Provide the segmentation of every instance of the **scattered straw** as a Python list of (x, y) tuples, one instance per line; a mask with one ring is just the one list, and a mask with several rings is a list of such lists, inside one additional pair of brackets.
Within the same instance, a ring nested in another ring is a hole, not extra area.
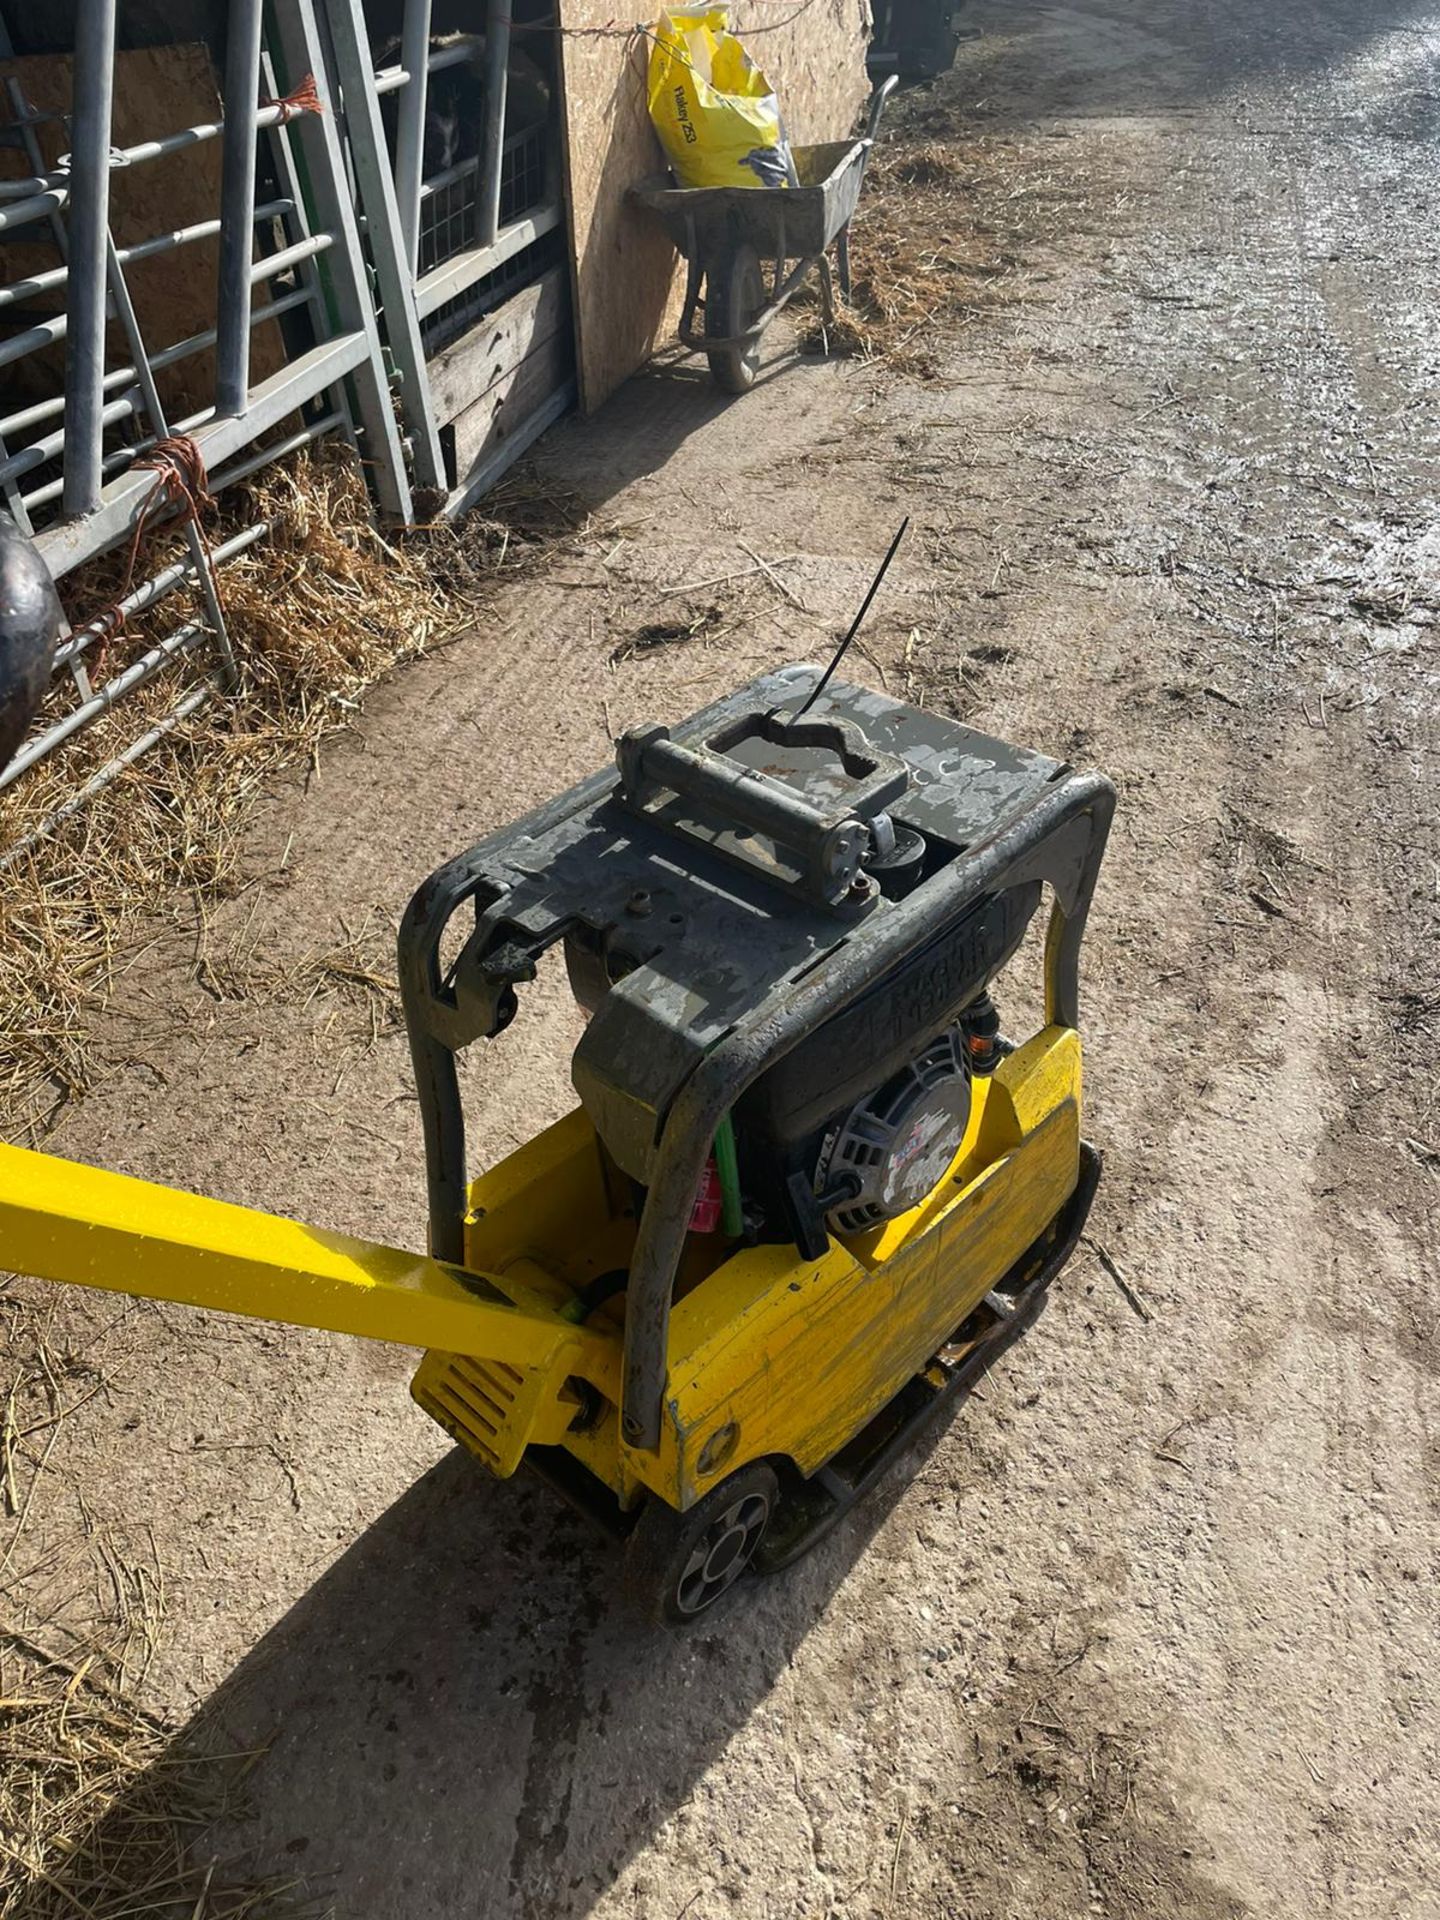
[[(468, 629), (497, 580), (584, 527), (571, 502), (516, 480), (489, 497), (486, 515), (384, 538), (372, 526), (362, 476), (345, 449), (328, 449), (269, 473), (209, 531), (213, 543), (264, 518), (269, 538), (223, 565), (220, 594), (239, 667), (239, 685), (212, 700), (0, 876), (0, 1137), (41, 1136), (59, 1108), (100, 1073), (88, 1030), (158, 908), (184, 914), (199, 931), (199, 966), (222, 986), (206, 950), (206, 903), (239, 885), (243, 827), (251, 801), (284, 769), (313, 760), (325, 735), (347, 723), (366, 689), (396, 664)], [(57, 1341), (53, 1304), (0, 1280), (0, 1347), (10, 1365), (0, 1384), (0, 1831), (0, 1920), (270, 1920), (320, 1911), (295, 1881), (257, 1878), (212, 1856), (208, 1835), (238, 1815), (237, 1795), (257, 1754), (214, 1755), (137, 1704), (164, 1625), (165, 1581), (152, 1538), (137, 1545), (96, 1516), (77, 1487), (74, 1538), (30, 1522), (54, 1503), (63, 1431), (106, 1386), (96, 1347), (78, 1354)], [(14, 847), (135, 738), (172, 709), (178, 675), (140, 689), (0, 797), (0, 849)], [(376, 1005), (390, 981), (368, 921), (300, 964), (301, 984)], [(179, 590), (86, 657), (97, 688), (199, 612), (197, 595)], [(123, 556), (111, 555), (62, 582), (63, 598), (76, 625), (114, 601), (123, 584)], [(181, 552), (173, 534), (147, 547), (146, 568), (157, 572)], [(78, 697), (63, 673), (52, 690), (52, 720)], [(201, 657), (188, 686), (214, 665)]]
[[(165, 1578), (150, 1530), (137, 1545), (71, 1487), (80, 1528), (73, 1538), (56, 1532), (53, 1509), (57, 1487), (64, 1484), (62, 1439), (107, 1384), (101, 1363), (109, 1328), (103, 1327), (78, 1349), (57, 1335), (53, 1302), (7, 1281), (0, 1284), (0, 1351), (8, 1357), (8, 1375), (0, 1381), (0, 1705), (0, 1920), (283, 1920), (322, 1912), (295, 1880), (255, 1875), (246, 1863), (217, 1860), (210, 1836), (244, 1816), (243, 1788), (257, 1754), (225, 1753), (175, 1729), (138, 1701), (165, 1625)], [(49, 1527), (31, 1527), (32, 1516), (48, 1511)]]
[[(458, 528), (439, 524), (387, 539), (372, 526), (361, 470), (347, 449), (335, 445), (266, 472), (210, 534), (216, 545), (234, 528), (268, 520), (270, 537), (226, 562), (221, 571), (222, 603), (240, 669), (240, 686), (217, 696), (0, 876), (0, 1120), (5, 1137), (40, 1137), (63, 1104), (85, 1091), (99, 1072), (88, 1033), (147, 912), (182, 909), (233, 890), (238, 881), (243, 826), (250, 804), (282, 769), (312, 761), (325, 735), (348, 724), (366, 688), (401, 661), (444, 643), (470, 626), (499, 574), (513, 572), (577, 520), (566, 503), (512, 481)], [(127, 698), (0, 796), (0, 849), (20, 843), (88, 778), (170, 711), (177, 697), (177, 676), (168, 672)], [(181, 589), (86, 660), (100, 685), (198, 611), (196, 598)], [(61, 582), (67, 610), (77, 624), (114, 599), (122, 560), (113, 554)], [(56, 679), (54, 718), (76, 697), (63, 674)], [(155, 571), (174, 556), (162, 539), (146, 553)]]
[(851, 229), (852, 293), (849, 303), (837, 300), (837, 319), (827, 326), (816, 311), (808, 318), (799, 342), (802, 351), (845, 357), (883, 358), (898, 369), (930, 378), (938, 368), (930, 336), (939, 324), (953, 332), (956, 322), (999, 303), (1010, 263), (993, 230), (980, 216), (977, 196), (993, 167), (981, 143), (941, 125), (946, 137), (931, 138), (901, 114), (901, 125), (872, 152), (860, 204)]
[(126, 1920), (141, 1915), (163, 1920), (291, 1920), (325, 1911), (293, 1880), (248, 1877), (242, 1863), (224, 1863), (207, 1851), (207, 1836), (222, 1820), (234, 1820), (246, 1775), (259, 1754), (208, 1755), (175, 1741), (168, 1726), (137, 1707), (111, 1680), (112, 1649), (98, 1642), (68, 1657), (52, 1653), (31, 1637), (0, 1622), (0, 1920)]

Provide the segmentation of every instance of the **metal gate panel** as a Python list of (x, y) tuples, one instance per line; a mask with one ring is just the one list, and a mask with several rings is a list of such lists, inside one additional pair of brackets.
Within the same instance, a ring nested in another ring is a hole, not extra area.
[[(418, 448), (434, 447), (451, 515), (466, 508), (574, 400), (573, 335), (569, 312), (534, 347), (529, 365), (472, 371), (464, 409), (452, 398), (453, 370), (471, 355), (490, 366), (497, 324), (502, 333), (525, 326), (530, 306), (510, 312), (505, 302), (542, 279), (568, 278), (568, 264), (542, 252), (542, 240), (563, 240), (562, 167), (555, 100), (543, 125), (506, 125), (512, 45), (525, 28), (512, 22), (512, 0), (486, 0), (486, 31), (432, 41), (430, 0), (404, 0), (397, 63), (375, 70), (363, 0), (324, 0), (347, 108), (347, 140), (365, 213), (365, 235), (384, 301), (388, 337), (402, 372), (401, 405), (407, 431)], [(425, 105), (434, 78), (462, 64), (479, 75), (477, 152), (425, 175)], [(493, 421), (474, 412), (484, 392), (503, 377), (508, 390), (492, 396)], [(379, 102), (398, 95), (391, 153)]]
[[(447, 515), (464, 510), (574, 399), (573, 348), (554, 75), (548, 116), (506, 125), (513, 44), (550, 23), (512, 21), (511, 0), (487, 0), (485, 33), (432, 42), (430, 0), (405, 0), (399, 62), (377, 76), (361, 0), (228, 0), (222, 113), (112, 146), (116, 0), (78, 0), (70, 112), (34, 112), (13, 75), (4, 88), (25, 178), (0, 178), (0, 239), (47, 237), (53, 257), (0, 285), (0, 323), (63, 291), (65, 311), (37, 314), (0, 339), (0, 374), (38, 352), (65, 352), (64, 392), (19, 395), (0, 421), (0, 497), (59, 578), (134, 537), (159, 496), (150, 457), (191, 441), (212, 492), (335, 430), (358, 438), (380, 510), (396, 521), (413, 518), (412, 485), (439, 497)], [(269, 532), (265, 524), (244, 528), (211, 550), (191, 520), (181, 518), (185, 556), (153, 576), (128, 580), (119, 606), (65, 636), (43, 722), (0, 778), (1, 792), (152, 682), (174, 685), (174, 703), (96, 770), (19, 846), (0, 852), (2, 867), (233, 682), (235, 671), (215, 569)], [(140, 167), (215, 141), (223, 158), (215, 213), (117, 243), (109, 205), (116, 169)], [(126, 277), (140, 261), (219, 240), (215, 324), (155, 346)], [(425, 100), (433, 79), (463, 64), (479, 89), (477, 151), (426, 174)], [(93, 661), (117, 618), (151, 609), (184, 586), (199, 592), (198, 610), (97, 683)], [(216, 375), (210, 403), (166, 409), (161, 382), (213, 349)], [(255, 329), (282, 320), (308, 333), (275, 371), (250, 372)], [(388, 94), (399, 106), (393, 157), (381, 107)], [(47, 166), (38, 135), (49, 127), (50, 152), (68, 143), (66, 161)], [(256, 140), (266, 142), (266, 187), (260, 187)], [(0, 17), (0, 58), (12, 52)]]
[[(114, 0), (80, 0), (69, 116), (35, 113), (13, 74), (6, 84), (13, 136), (30, 177), (0, 180), (0, 239), (48, 237), (57, 263), (0, 285), (0, 312), (63, 293), (66, 309), (0, 339), (0, 369), (64, 342), (64, 390), (13, 408), (0, 423), (0, 484), (16, 523), (32, 533), (56, 578), (129, 539), (160, 497), (157, 473), (140, 463), (186, 436), (212, 491), (246, 477), (270, 461), (337, 429), (364, 433), (367, 468), (382, 509), (398, 519), (411, 514), (410, 484), (394, 419), (380, 334), (370, 297), (312, 0), (285, 0), (272, 49), (263, 49), (257, 0), (235, 0), (230, 12), (225, 114), (113, 150)], [(52, 815), (0, 858), (7, 865), (234, 680), (234, 665), (215, 576), (222, 561), (268, 535), (268, 523), (249, 527), (210, 550), (191, 519), (181, 516), (185, 557), (152, 578), (132, 580), (118, 605), (64, 637), (43, 719), (0, 778), (2, 792), (151, 682), (173, 683), (174, 704), (85, 779)], [(223, 144), (218, 215), (117, 247), (108, 215), (112, 175), (219, 139)], [(220, 254), (216, 325), (152, 352), (142, 334), (126, 272), (135, 262), (218, 237)], [(91, 660), (118, 625), (186, 585), (199, 590), (200, 610), (96, 684)], [(314, 344), (251, 386), (250, 346), (255, 326), (300, 311), (309, 313)], [(178, 420), (167, 417), (155, 376), (212, 348), (217, 352), (213, 403)], [(266, 138), (278, 192), (256, 205), (256, 139)], [(47, 124), (71, 147), (67, 160), (46, 170), (36, 132)], [(125, 363), (107, 367), (107, 324), (119, 326)], [(274, 96), (277, 72), (298, 100), (258, 105), (262, 82)], [(123, 444), (105, 444), (123, 426), (132, 436)], [(257, 227), (271, 248), (257, 251)]]
[(398, 397), (417, 483), (444, 492), (448, 487), (425, 371), (425, 356), (413, 286), (413, 272), (400, 252), (401, 225), (395, 182), (388, 162), (373, 68), (359, 7), (331, 2), (327, 15), (345, 114), (347, 142), (362, 203), (367, 210), (365, 230), (381, 303), (385, 333), (398, 375)]

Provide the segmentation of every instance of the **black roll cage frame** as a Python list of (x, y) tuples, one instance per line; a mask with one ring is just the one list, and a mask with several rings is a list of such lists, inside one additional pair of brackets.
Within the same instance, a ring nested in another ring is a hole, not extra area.
[[(1088, 914), (1115, 807), (1115, 789), (1104, 776), (1061, 768), (1036, 801), (985, 840), (972, 845), (909, 894), (859, 924), (834, 955), (726, 1034), (683, 1084), (662, 1124), (651, 1181), (639, 1223), (627, 1294), (621, 1417), (624, 1440), (632, 1448), (654, 1452), (661, 1445), (671, 1298), (696, 1191), (718, 1126), (753, 1081), (916, 949), (944, 932), (981, 895), (1040, 880), (1052, 890), (1044, 954), (1046, 1023), (1075, 1029), (1079, 1018), (1079, 960)], [(534, 951), (518, 948), (477, 956), (467, 947), (446, 978), (441, 975), (440, 942), (455, 912), (483, 891), (494, 897), (479, 845), (441, 867), (416, 890), (398, 934), (399, 976), (420, 1105), (426, 1157), (430, 1247), (433, 1256), (463, 1270), (467, 1188), (464, 1116), (455, 1055), (474, 1040), (498, 1035), (517, 1012), (516, 983), (535, 977)], [(601, 773), (539, 812), (536, 827), (597, 799), (615, 776)]]

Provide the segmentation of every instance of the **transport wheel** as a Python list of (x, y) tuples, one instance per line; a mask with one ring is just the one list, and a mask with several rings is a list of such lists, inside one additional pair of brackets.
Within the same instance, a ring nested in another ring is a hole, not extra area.
[[(732, 338), (748, 330), (765, 306), (764, 281), (757, 253), (752, 245), (742, 242), (707, 268), (705, 300), (705, 333), (713, 338)], [(730, 348), (707, 352), (711, 375), (722, 390), (733, 395), (747, 392), (753, 384), (761, 362), (758, 338), (743, 348)]]
[(657, 1498), (651, 1498), (626, 1546), (626, 1584), (633, 1606), (654, 1624), (686, 1625), (700, 1617), (730, 1589), (752, 1561), (779, 1497), (777, 1476), (769, 1466), (757, 1462), (737, 1471), (715, 1487), (685, 1514), (678, 1514)]

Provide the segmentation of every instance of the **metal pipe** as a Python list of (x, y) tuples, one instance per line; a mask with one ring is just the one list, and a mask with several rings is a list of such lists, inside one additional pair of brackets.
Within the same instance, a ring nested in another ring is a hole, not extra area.
[[(58, 415), (64, 414), (64, 395), (56, 395), (38, 402), (0, 420), (0, 440), (21, 436)], [(126, 367), (105, 374), (102, 390), (107, 394), (134, 381), (134, 368)]]
[[(12, 115), (12, 124), (23, 131), (44, 124), (63, 125), (67, 115), (57, 110), (36, 108), (21, 90), (19, 103)], [(0, 42), (0, 57), (8, 60), (14, 56), (14, 48), (7, 43)], [(40, 158), (32, 161), (37, 174), (44, 175), (45, 162)], [(18, 84), (13, 78), (6, 81), (7, 89)], [(7, 181), (6, 186), (13, 188), (17, 183), (13, 181)]]
[[(195, 571), (193, 555), (164, 569), (117, 602), (117, 610), (127, 619), (147, 610), (177, 588), (189, 582)], [(65, 668), (91, 648), (109, 627), (102, 618), (77, 628), (58, 645), (54, 659), (55, 669)], [(211, 558), (216, 566), (254, 545), (269, 534), (272, 523), (265, 521), (240, 531), (212, 549)], [(264, 462), (275, 457), (273, 449), (266, 448), (263, 455)]]
[(251, 266), (254, 249), (255, 190), (257, 143), (254, 115), (258, 103), (261, 47), (261, 0), (228, 0), (227, 51), (223, 94), (225, 109), (222, 163), (220, 245), (217, 286), (216, 407), (219, 416), (242, 418), (247, 409), (250, 346)]
[[(41, 118), (31, 104), (19, 79), (12, 74), (5, 79), (4, 87), (12, 122), (18, 132), (20, 143), (38, 185), (45, 187), (46, 162), (34, 128)], [(69, 266), (69, 239), (64, 220), (58, 211), (52, 211), (48, 220), (52, 241), (60, 261)], [(4, 489), (6, 503), (17, 523), (26, 534), (33, 532), (33, 524), (15, 485), (9, 482)], [(0, 50), (8, 57), (13, 51), (4, 17), (0, 10)], [(64, 392), (52, 396), (57, 412), (63, 412)], [(79, 686), (82, 697), (89, 692), (88, 684)], [(0, 452), (4, 452), (5, 440), (0, 437)], [(11, 198), (24, 198), (24, 194), (16, 193)], [(58, 120), (59, 116), (42, 116)], [(102, 394), (107, 390), (102, 382)], [(82, 677), (77, 674), (77, 686)]]
[[(0, 183), (0, 229), (29, 223), (63, 207), (70, 196), (70, 171), (62, 167), (28, 181)], [(223, 137), (226, 123), (222, 120), (192, 125), (167, 136), (125, 148), (108, 150), (110, 170), (141, 164)], [(253, 124), (257, 133), (280, 125), (293, 110), (279, 104), (256, 110)], [(23, 189), (26, 198), (17, 204), (4, 204), (13, 198), (15, 188)], [(60, 116), (38, 116), (41, 120)], [(392, 81), (391, 86), (404, 82)]]
[[(70, 317), (63, 313), (0, 344), (0, 367), (66, 338)], [(334, 236), (324, 232), (256, 262), (250, 269), (252, 285), (273, 277), (306, 259), (324, 252), (334, 244)], [(122, 260), (126, 263), (167, 251), (176, 236), (164, 236), (155, 241), (143, 242), (123, 251)], [(208, 222), (178, 231), (184, 241), (208, 237), (218, 230), (218, 222)], [(314, 296), (308, 287), (277, 301), (266, 313), (279, 312)], [(179, 348), (165, 350), (174, 358), (184, 357)], [(162, 357), (157, 355), (153, 365), (170, 364)], [(213, 344), (213, 332), (202, 344)], [(210, 417), (208, 410), (199, 418)]]
[(54, 344), (64, 338), (68, 331), (68, 315), (61, 314), (5, 341), (0, 343), (0, 366), (4, 366), (30, 353)]
[[(0, 462), (0, 483), (20, 477), (44, 465), (63, 453), (66, 441), (66, 432), (63, 425), (47, 435), (18, 450)], [(102, 429), (132, 416), (140, 410), (141, 401), (138, 389), (102, 406), (100, 416)]]
[(9, 201), (31, 197), (50, 190), (54, 183), (49, 173), (39, 173), (33, 177), (24, 179), (11, 179), (0, 181), (0, 201)]
[(49, 188), (17, 203), (0, 206), (0, 231), (23, 227), (62, 209), (70, 198), (69, 186)]
[(423, 180), (424, 136), (428, 91), (431, 0), (406, 0), (402, 26), (401, 65), (412, 75), (399, 104), (395, 177), (403, 255), (413, 279), (418, 269), (420, 191)]
[[(114, 476), (128, 471), (157, 445), (157, 436), (150, 434), (136, 442), (115, 448), (105, 454), (102, 463), (102, 479), (107, 485)], [(28, 510), (34, 512), (53, 502), (62, 493), (63, 481), (55, 480), (24, 495), (23, 500)], [(187, 432), (210, 417), (210, 409), (205, 409), (191, 420), (180, 422), (176, 432)], [(88, 557), (104, 549), (109, 542), (101, 540)]]
[(511, 26), (511, 0), (488, 0), (483, 91), (483, 113), (479, 203), (477, 211), (477, 245), (482, 248), (493, 246), (499, 232), (502, 162), (508, 84)]
[[(113, 301), (132, 357), (137, 367), (145, 404), (155, 435), (165, 437), (169, 431), (162, 402), (124, 274), (112, 238), (108, 251), (108, 268)], [(184, 519), (183, 534), (215, 639), (226, 685), (236, 678), (236, 664), (216, 585), (211, 556), (193, 517)], [(249, 306), (247, 285), (246, 317), (248, 330)], [(223, 327), (223, 310), (219, 321)]]
[(383, 314), (398, 387), (401, 422), (408, 438), (415, 483), (447, 492), (449, 483), (430, 389), (423, 339), (415, 303), (414, 280), (401, 230), (394, 174), (378, 104), (368, 85), (374, 64), (359, 0), (330, 0), (329, 15), (338, 78), (347, 106), (346, 122), (359, 206), (364, 209), (376, 291)]
[[(216, 236), (222, 230), (219, 219), (210, 219), (138, 242), (121, 251), (121, 262), (126, 265), (174, 250), (178, 247)], [(285, 210), (289, 203), (276, 200), (256, 210), (256, 218), (270, 217)]]
[[(215, 329), (210, 329), (181, 341), (149, 357), (150, 365), (156, 372), (213, 345), (216, 338)], [(314, 287), (300, 287), (251, 311), (252, 327), (258, 327), (264, 323), (306, 304), (314, 298)]]
[[(132, 472), (143, 457), (153, 450), (162, 435), (150, 434), (134, 443), (114, 449), (103, 456), (102, 475), (107, 484), (116, 474)], [(213, 406), (207, 406), (171, 425), (170, 432), (179, 435), (192, 435), (202, 428), (218, 424)], [(63, 482), (56, 480), (20, 497), (26, 510), (33, 513), (60, 496)], [(252, 436), (246, 435), (241, 444), (247, 443)]]
[(27, 535), (32, 535), (34, 531), (32, 520), (18, 491), (12, 484), (4, 487), (4, 507), (20, 531)]
[(326, 232), (314, 234), (272, 255), (262, 257), (249, 267), (249, 279), (252, 286), (274, 277), (294, 265), (323, 253), (333, 245), (335, 236)]
[(473, 248), (457, 254), (421, 278), (415, 288), (416, 310), (423, 320), (439, 308), (494, 271), (536, 240), (561, 224), (561, 211), (558, 204), (552, 202), (534, 209), (502, 229), (493, 245)]
[[(120, 250), (119, 258), (124, 263), (145, 259), (215, 235), (222, 231), (222, 220), (212, 219), (168, 232)], [(0, 307), (11, 305), (43, 292), (54, 291), (68, 282), (69, 272), (67, 265), (40, 272), (26, 280), (0, 287)], [(287, 199), (278, 199), (254, 208), (253, 221), (283, 217), (294, 210), (294, 203)]]
[[(66, 338), (70, 316), (65, 313), (0, 344), (0, 367)], [(321, 234), (257, 262), (250, 269), (251, 285), (259, 284), (331, 246), (334, 237)], [(192, 241), (209, 237), (218, 231), (219, 223), (211, 220), (119, 251), (122, 263), (145, 259)], [(155, 356), (150, 363), (157, 370), (215, 343), (214, 330), (179, 343)], [(312, 299), (314, 288), (300, 288), (252, 314), (252, 326)], [(32, 424), (53, 412), (66, 410), (63, 399), (39, 404), (13, 417), (0, 431), (18, 432), (15, 422), (28, 420)], [(102, 377), (101, 395), (135, 377), (133, 367)], [(47, 504), (64, 490), (58, 483), (26, 498), (28, 507)], [(257, 210), (257, 217), (269, 217), (287, 212), (293, 203), (277, 200)], [(101, 474), (116, 464), (102, 459)]]
[[(227, 121), (222, 121), (198, 123), (168, 136), (119, 150), (115, 158), (115, 165), (131, 165), (143, 163), (224, 136)], [(252, 124), (257, 133), (284, 123), (294, 109), (279, 104), (254, 109)]]
[(225, 121), (198, 123), (169, 135), (122, 150), (117, 155), (117, 164), (128, 165), (140, 164), (203, 144), (223, 136)]
[(0, 871), (8, 869), (50, 835), (66, 819), (71, 817), (146, 752), (208, 702), (216, 690), (212, 683), (207, 682), (185, 695), (173, 710), (102, 767), (62, 804), (0, 856)]
[(67, 446), (62, 500), (66, 516), (86, 514), (98, 504), (101, 484), (102, 438), (101, 420), (106, 318), (106, 264), (116, 0), (79, 0), (73, 73), (71, 208), (69, 225), (71, 252), (65, 375)]
[(187, 623), (147, 652), (80, 704), (45, 733), (27, 745), (0, 775), (0, 791), (7, 789), (25, 772), (61, 744), (110, 708), (116, 701), (148, 680), (163, 666), (196, 642), (206, 631), (204, 623), (195, 621)]
[(63, 480), (55, 480), (21, 496), (21, 503), (28, 514), (33, 515), (52, 503), (60, 497), (63, 491)]
[[(458, 35), (444, 46), (429, 53), (425, 69), (432, 74), (468, 60), (473, 49), (483, 45), (484, 35)], [(413, 76), (407, 65), (397, 64), (377, 70), (374, 80), (374, 91), (377, 96), (382, 96), (408, 85)]]
[[(383, 515), (406, 523), (413, 518), (413, 498), (379, 332), (379, 325), (357, 225), (355, 195), (348, 182), (333, 107), (317, 116), (305, 116), (290, 130), (300, 135), (307, 196), (316, 224), (337, 236), (320, 277), (330, 328), (349, 353), (359, 348), (350, 395), (362, 454)], [(287, 0), (270, 14), (272, 41), (282, 84), (308, 72), (314, 74), (322, 103), (330, 98), (328, 55), (314, 0)]]
[[(240, 447), (250, 444), (347, 374), (358, 372), (367, 359), (366, 340), (359, 333), (342, 335), (292, 360), (254, 392), (255, 408), (247, 417), (248, 431), (233, 421), (213, 419), (213, 408), (205, 408), (173, 425), (174, 434), (194, 434), (206, 429), (203, 450), (212, 473)], [(58, 577), (114, 543), (132, 529), (152, 477), (143, 471), (129, 471), (114, 492), (112, 499), (102, 496), (101, 510), (77, 527), (51, 528), (46, 557)], [(130, 467), (154, 446), (153, 437), (105, 456), (106, 475)], [(23, 496), (25, 511), (33, 513), (60, 496), (62, 483), (58, 480)]]
[(448, 40), (445, 45), (429, 52), (426, 63), (428, 71), (431, 75), (457, 65), (466, 63), (475, 49), (484, 49), (485, 35), (463, 34)]
[(211, 486), (216, 490), (235, 484), (257, 471), (318, 440), (330, 431), (347, 426), (346, 416), (338, 410), (328, 413), (309, 426), (298, 430), (280, 441), (253, 452), (211, 477)]
[[(22, 146), (29, 163), (35, 171), (37, 185), (42, 189), (54, 183), (45, 178), (45, 160), (34, 129), (37, 123), (59, 116), (42, 116), (34, 112), (19, 80), (12, 74), (5, 79), (5, 92), (10, 107), (12, 124), (18, 129)], [(60, 259), (68, 263), (69, 245), (64, 223), (57, 211), (51, 214), (49, 221), (52, 239)]]
[(436, 194), (456, 185), (467, 178), (479, 175), (479, 156), (472, 156), (455, 164), (439, 173), (431, 176), (422, 183), (421, 194), (422, 204)]
[[(63, 395), (58, 395), (34, 404), (0, 420), (0, 439), (11, 438), (26, 432), (64, 411)], [(157, 372), (216, 344), (216, 331), (211, 329), (191, 336), (149, 357), (150, 367)], [(252, 327), (258, 327), (267, 321), (305, 304), (314, 297), (314, 289), (306, 287), (295, 290), (252, 310)], [(103, 389), (107, 394), (135, 383), (136, 369), (127, 365), (105, 374)], [(122, 261), (127, 257), (122, 249)]]

